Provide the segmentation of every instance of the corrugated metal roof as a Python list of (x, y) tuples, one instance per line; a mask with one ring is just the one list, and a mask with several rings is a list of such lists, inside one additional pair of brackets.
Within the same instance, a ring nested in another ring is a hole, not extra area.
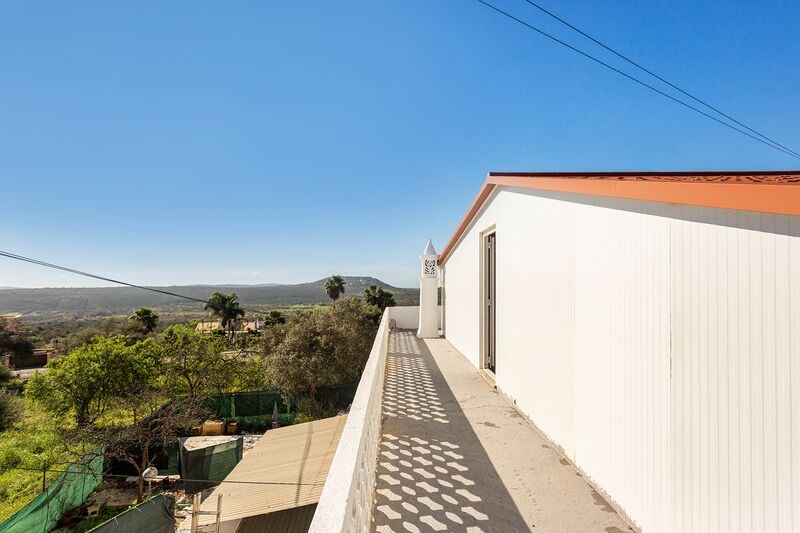
[[(330, 418), (268, 431), (237, 465), (225, 479), (201, 505), (201, 511), (216, 511), (217, 495), (223, 494), (221, 521), (240, 519), (307, 505), (318, 502), (346, 420), (346, 415)], [(200, 515), (200, 525), (215, 522), (215, 516)], [(227, 483), (234, 480), (241, 483)]]
[(304, 533), (308, 531), (318, 504), (305, 505), (306, 506), (289, 509), (255, 517), (250, 517), (243, 520), (237, 529), (235, 533)]

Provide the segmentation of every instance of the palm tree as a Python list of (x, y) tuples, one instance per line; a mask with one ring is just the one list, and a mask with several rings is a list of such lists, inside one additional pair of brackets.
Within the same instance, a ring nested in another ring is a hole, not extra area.
[(338, 275), (334, 275), (326, 280), (325, 285), (325, 290), (328, 296), (335, 302), (345, 291), (345, 282), (342, 276)]
[(203, 307), (207, 310), (211, 310), (212, 317), (218, 318), (226, 332), (229, 339), (232, 337), (234, 325), (239, 318), (245, 316), (245, 311), (239, 307), (238, 296), (234, 293), (226, 294), (215, 292)]
[(370, 285), (369, 288), (364, 291), (365, 299), (366, 303), (378, 307), (382, 312), (387, 307), (391, 307), (396, 305), (392, 292), (387, 291), (376, 285)]
[(151, 333), (157, 326), (159, 317), (152, 309), (146, 308), (139, 308), (128, 319), (138, 322), (140, 326), (144, 329), (145, 333)]

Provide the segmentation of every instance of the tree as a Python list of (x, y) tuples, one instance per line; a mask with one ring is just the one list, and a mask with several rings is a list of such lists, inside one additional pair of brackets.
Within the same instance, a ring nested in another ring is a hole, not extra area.
[(33, 355), (33, 344), (30, 340), (26, 330), (17, 322), (13, 319), (9, 319), (5, 317), (0, 317), (0, 355), (5, 354), (13, 355), (18, 358), (25, 358)]
[(125, 336), (96, 337), (95, 339), (68, 354), (54, 359), (47, 364), (47, 373), (35, 375), (26, 385), (25, 394), (51, 412), (60, 416), (71, 415), (78, 426), (91, 424), (122, 400), (128, 399), (141, 390), (142, 384), (151, 382), (155, 377), (158, 367), (158, 353), (152, 340), (141, 341), (131, 345)]
[(146, 308), (139, 308), (128, 318), (138, 324), (143, 329), (145, 333), (151, 333), (157, 326), (159, 317), (152, 309)]
[(120, 426), (88, 427), (75, 433), (74, 440), (95, 442), (102, 446), (106, 457), (125, 462), (133, 466), (137, 473), (137, 502), (144, 500), (144, 473), (155, 462), (157, 450), (166, 448), (180, 437), (191, 434), (191, 428), (198, 425), (210, 415), (210, 410), (203, 406), (203, 398), (179, 398), (163, 404), (163, 391), (156, 388), (145, 387), (140, 393), (130, 397), (121, 406), (133, 420), (132, 424)]
[(146, 418), (137, 420), (132, 424), (107, 430), (104, 438), (99, 439), (106, 451), (106, 455), (131, 464), (137, 470), (137, 503), (144, 500), (144, 472), (153, 465), (156, 458), (153, 448), (166, 449), (180, 437), (191, 434), (191, 428), (200, 424), (209, 416), (210, 411), (204, 407), (200, 398), (189, 398), (176, 400), (152, 411)]
[(227, 344), (222, 336), (202, 334), (185, 325), (179, 324), (168, 327), (160, 336), (158, 342), (162, 354), (163, 374), (166, 387), (173, 394), (188, 394), (191, 398), (210, 392), (218, 392), (225, 380), (230, 380), (235, 374), (230, 367), (239, 355), (234, 352), (226, 352)]
[(333, 275), (326, 280), (325, 285), (325, 290), (327, 294), (333, 302), (337, 301), (340, 297), (345, 291), (345, 282), (342, 276), (338, 275)]
[(396, 305), (392, 292), (387, 291), (376, 285), (370, 285), (369, 288), (364, 291), (365, 299), (366, 303), (376, 307), (382, 311), (387, 307), (392, 307)]
[(224, 294), (219, 292), (215, 292), (205, 305), (205, 310), (211, 310), (212, 316), (219, 319), (227, 334), (229, 341), (232, 337), (235, 324), (237, 320), (245, 315), (245, 311), (239, 307), (238, 297), (235, 293), (229, 294)]
[(283, 324), (286, 322), (286, 318), (282, 312), (278, 310), (270, 310), (268, 314), (265, 317), (263, 321), (264, 326), (270, 327), (279, 324)]
[(306, 395), (317, 410), (320, 406), (318, 393), (320, 388), (352, 383), (358, 379), (369, 355), (376, 331), (376, 325), (370, 309), (358, 300), (351, 298), (335, 301), (330, 309), (295, 315), (283, 326), (270, 329), (263, 338), (262, 342), (267, 378), (279, 388), (287, 398), (298, 398)]

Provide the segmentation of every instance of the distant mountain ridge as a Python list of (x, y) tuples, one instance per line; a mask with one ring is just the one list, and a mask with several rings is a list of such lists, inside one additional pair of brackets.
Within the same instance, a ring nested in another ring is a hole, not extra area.
[[(107, 287), (103, 288), (39, 288), (35, 289), (7, 288), (0, 291), (0, 313), (20, 313), (32, 320), (58, 318), (86, 318), (128, 314), (140, 307), (151, 307), (158, 312), (205, 315), (203, 304), (160, 293), (127, 287)], [(280, 308), (305, 304), (323, 304), (331, 302), (324, 290), (325, 278), (318, 280), (297, 284), (267, 284), (251, 285), (231, 284), (209, 285), (157, 286), (151, 287), (199, 299), (207, 299), (215, 292), (236, 292), (243, 308), (258, 309)], [(374, 284), (394, 293), (398, 305), (416, 305), (418, 301), (418, 289), (394, 287), (376, 278), (367, 276), (343, 276), (345, 280), (345, 296), (361, 296), (367, 287)]]

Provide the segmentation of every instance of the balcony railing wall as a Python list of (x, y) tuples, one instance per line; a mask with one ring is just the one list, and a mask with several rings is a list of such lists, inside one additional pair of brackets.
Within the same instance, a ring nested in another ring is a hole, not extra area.
[(374, 497), (377, 455), (380, 441), (383, 389), (389, 334), (389, 308), (384, 313), (372, 349), (357, 390), (335, 455), (309, 531), (313, 533), (354, 532), (365, 532), (370, 530), (372, 521), (372, 506)]

